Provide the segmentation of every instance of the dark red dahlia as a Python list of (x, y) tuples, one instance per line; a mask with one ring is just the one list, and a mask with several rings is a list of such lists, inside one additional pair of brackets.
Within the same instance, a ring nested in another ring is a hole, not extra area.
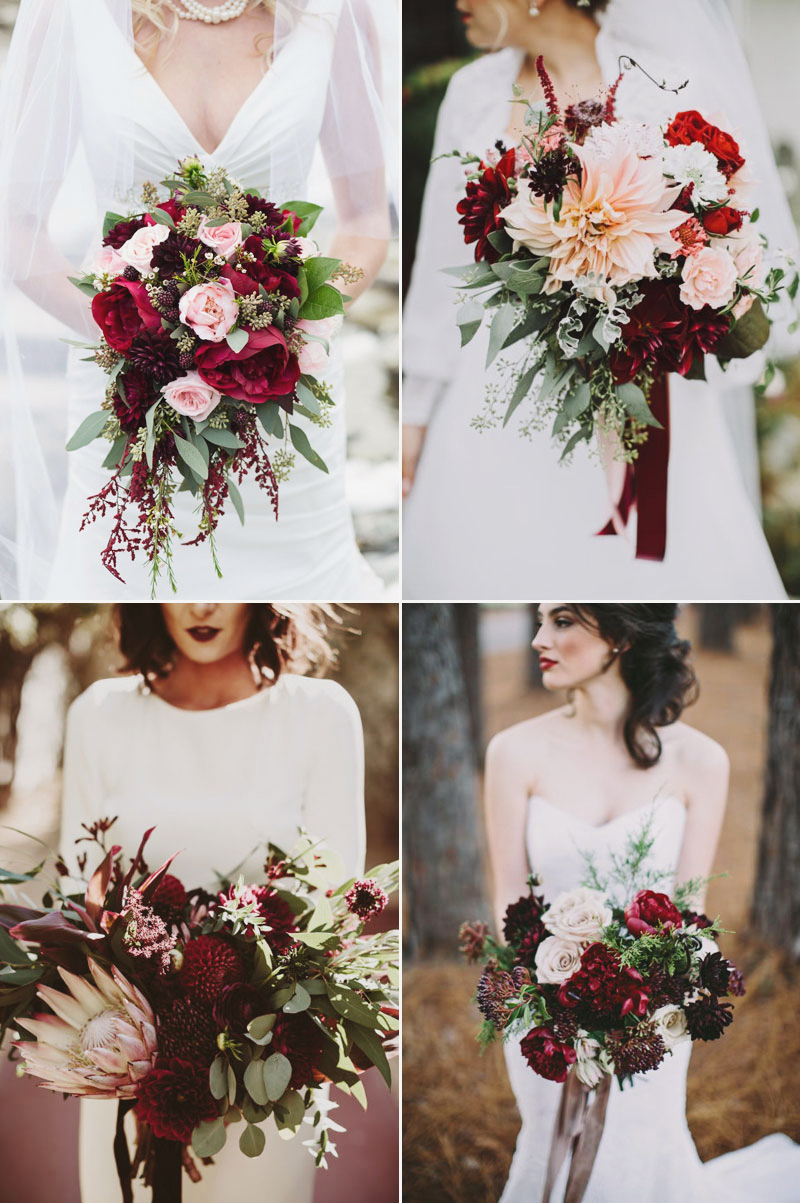
[(506, 941), (515, 949), (517, 963), (533, 969), (535, 961), (535, 954), (539, 945), (548, 934), (541, 920), (541, 916), (544, 906), (542, 898), (531, 891), (528, 895), (521, 897), (516, 903), (510, 904), (505, 913), (503, 929)]
[(170, 874), (165, 874), (157, 886), (151, 898), (151, 904), (155, 910), (160, 912), (166, 909), (171, 913), (182, 910), (186, 904), (187, 896), (185, 888), (178, 878)]
[(103, 244), (118, 250), (126, 242), (140, 229), (145, 225), (145, 221), (143, 217), (136, 217), (129, 220), (124, 220), (119, 222), (111, 228), (103, 240)]
[(290, 1015), (279, 1013), (272, 1031), (272, 1040), (267, 1051), (282, 1053), (291, 1063), (293, 1073), (288, 1087), (295, 1090), (320, 1082), (319, 1065), (322, 1057), (324, 1037), (313, 1021), (306, 1014)]
[(458, 221), (464, 228), (464, 241), (468, 244), (476, 242), (475, 261), (497, 262), (500, 254), (487, 239), (490, 234), (501, 228), (500, 212), (510, 203), (512, 196), (509, 180), (515, 175), (515, 147), (503, 152), (495, 167), (480, 164), (481, 175), (478, 180), (469, 180), (466, 186), (466, 196), (457, 204), (457, 211), (461, 216)]
[(644, 297), (629, 313), (629, 322), (622, 327), (623, 348), (616, 349), (610, 356), (610, 363), (617, 384), (629, 382), (646, 366), (657, 375), (672, 371), (686, 376), (690, 371), (696, 356), (711, 352), (730, 327), (729, 319), (707, 307), (697, 311), (688, 309), (680, 299), (680, 286), (677, 282), (653, 281), (639, 286)]
[(356, 881), (349, 891), (344, 896), (347, 907), (350, 912), (365, 920), (382, 912), (388, 904), (388, 894), (372, 879), (365, 879)]
[(159, 384), (164, 384), (181, 376), (180, 355), (175, 341), (162, 331), (143, 333), (134, 340), (125, 357), (139, 370), (149, 375)]
[(702, 995), (697, 1001), (686, 1006), (685, 1010), (688, 1030), (692, 1038), (707, 1041), (715, 1040), (721, 1037), (725, 1029), (733, 1020), (731, 1003), (722, 1002), (712, 995)]
[(712, 921), (705, 914), (696, 912), (692, 910), (688, 909), (681, 912), (683, 920), (686, 926), (694, 926), (700, 929), (704, 929), (712, 926)]
[(114, 411), (124, 432), (134, 434), (145, 424), (146, 413), (156, 399), (156, 391), (152, 380), (147, 374), (130, 367), (123, 376), (117, 378), (117, 390), (112, 399)]
[(508, 1018), (507, 1001), (518, 996), (521, 988), (525, 983), (530, 981), (530, 975), (524, 967), (518, 966), (510, 973), (500, 968), (495, 961), (489, 960), (479, 980), (476, 992), (477, 1005), (484, 1017), (496, 1027), (498, 1031), (502, 1031)]
[(746, 993), (746, 989), (743, 976), (740, 970), (735, 966), (729, 962), (730, 968), (730, 973), (728, 985), (728, 993), (733, 996), (738, 997), (743, 997)]
[(213, 1005), (213, 1017), (217, 1030), (222, 1031), (227, 1030), (238, 1035), (243, 1034), (251, 1020), (264, 1012), (263, 1002), (259, 990), (245, 982), (223, 987)]
[(208, 250), (196, 240), (178, 232), (171, 232), (168, 238), (154, 247), (151, 259), (152, 267), (160, 272), (162, 277), (176, 275), (184, 270), (184, 258), (191, 261), (198, 250)]
[[(224, 903), (237, 896), (241, 902), (254, 904), (258, 913), (265, 921), (265, 926), (259, 929), (262, 935), (273, 950), (279, 952), (286, 952), (294, 943), (290, 933), (297, 930), (295, 916), (288, 904), (284, 901), (276, 891), (266, 886), (248, 886), (243, 888), (232, 886), (218, 895), (220, 903)], [(257, 932), (251, 925), (247, 930), (247, 934), (253, 937)]]
[(160, 1062), (140, 1083), (137, 1097), (136, 1112), (140, 1121), (148, 1124), (156, 1137), (188, 1144), (193, 1130), (198, 1124), (215, 1119), (217, 1115), (217, 1106), (210, 1092), (207, 1067), (185, 1060), (174, 1058)]
[(521, 1051), (531, 1068), (541, 1076), (549, 1080), (561, 1083), (565, 1082), (569, 1066), (576, 1061), (576, 1052), (568, 1045), (560, 1042), (549, 1027), (535, 1028), (524, 1037), (520, 1044)]
[(644, 1022), (609, 1034), (607, 1048), (614, 1062), (616, 1074), (620, 1077), (628, 1076), (657, 1068), (665, 1057), (666, 1050), (663, 1040), (650, 1023)]
[(594, 943), (585, 950), (581, 958), (581, 968), (559, 986), (558, 1001), (563, 1007), (572, 1008), (587, 1028), (614, 1023), (629, 1014), (640, 1017), (646, 1013), (649, 997), (649, 991), (638, 971), (620, 965), (619, 952), (600, 943)]
[(196, 1064), (209, 1067), (218, 1052), (217, 1041), (217, 1029), (208, 1006), (191, 998), (178, 998), (162, 1009), (158, 1016), (158, 1038), (159, 1060), (177, 1058), (191, 1061)]
[(579, 161), (563, 147), (558, 147), (544, 153), (539, 160), (529, 168), (527, 179), (532, 193), (543, 198), (546, 203), (550, 203), (560, 196), (569, 176), (579, 174)]
[(244, 980), (244, 967), (239, 953), (227, 940), (218, 935), (201, 935), (187, 944), (184, 949), (184, 958), (179, 977), (181, 984), (188, 995), (195, 995), (212, 1003), (225, 985), (231, 985)]
[[(247, 193), (245, 197), (251, 215), (257, 212), (264, 214), (271, 227), (278, 228), (284, 223), (285, 219), (284, 212), (271, 202), (263, 198)], [(298, 223), (293, 223), (296, 229)]]
[(714, 995), (726, 995), (729, 991), (729, 984), (731, 969), (731, 965), (718, 951), (708, 955), (702, 959), (700, 966), (700, 983)]

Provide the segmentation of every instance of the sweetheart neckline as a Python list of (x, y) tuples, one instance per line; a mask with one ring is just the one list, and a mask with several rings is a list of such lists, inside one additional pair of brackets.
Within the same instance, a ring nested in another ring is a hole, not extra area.
[(568, 811), (549, 800), (546, 796), (539, 794), (530, 794), (529, 803), (537, 801), (545, 803), (552, 810), (556, 811), (567, 819), (577, 823), (586, 828), (597, 831), (602, 831), (631, 816), (645, 813), (649, 808), (653, 808), (668, 801), (675, 802), (686, 815), (686, 807), (677, 796), (669, 794), (656, 797), (651, 801), (615, 816), (605, 822), (598, 824), (592, 823)]

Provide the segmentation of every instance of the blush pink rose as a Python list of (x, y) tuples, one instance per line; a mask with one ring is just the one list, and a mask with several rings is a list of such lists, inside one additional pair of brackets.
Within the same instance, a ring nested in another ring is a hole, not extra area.
[(223, 341), (236, 322), (238, 315), (238, 307), (233, 288), (229, 280), (221, 279), (194, 286), (184, 293), (179, 302), (179, 311), (182, 322), (191, 328), (201, 340), (218, 343)]
[(152, 256), (155, 246), (163, 242), (169, 237), (170, 231), (166, 225), (146, 225), (135, 232), (119, 249), (118, 253), (126, 264), (134, 267), (143, 274), (149, 274), (152, 270)]
[[(317, 376), (324, 371), (329, 359), (329, 354), (324, 345), (310, 339), (303, 347), (298, 357), (301, 373)], [(314, 321), (303, 319), (297, 322), (297, 329), (317, 336), (329, 342), (340, 329), (342, 322), (341, 315), (336, 315), (331, 317)]]
[(226, 259), (230, 259), (238, 247), (243, 244), (243, 237), (241, 223), (237, 221), (228, 222), (222, 225), (208, 227), (208, 218), (203, 218), (198, 229), (197, 239)]
[(221, 400), (221, 393), (210, 385), (195, 371), (189, 371), (184, 375), (164, 385), (162, 389), (162, 395), (169, 405), (178, 413), (192, 418), (196, 421), (202, 421), (214, 410)]
[(127, 265), (125, 261), (114, 247), (106, 245), (95, 255), (94, 264), (94, 270), (97, 275), (117, 276), (122, 274)]
[(687, 258), (683, 266), (682, 273), (683, 284), (680, 289), (681, 300), (696, 311), (708, 306), (714, 309), (721, 309), (731, 301), (735, 292), (737, 276), (737, 266), (727, 249), (708, 247)]

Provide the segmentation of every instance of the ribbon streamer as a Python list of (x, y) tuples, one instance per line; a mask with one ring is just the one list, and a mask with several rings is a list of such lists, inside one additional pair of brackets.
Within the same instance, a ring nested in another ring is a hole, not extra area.
[(574, 1072), (570, 1072), (563, 1088), (555, 1126), (552, 1136), (542, 1203), (551, 1203), (552, 1192), (560, 1170), (568, 1156), (571, 1160), (563, 1203), (581, 1203), (592, 1171), (603, 1130), (612, 1077), (605, 1074), (597, 1088), (591, 1089), (580, 1082)]
[(626, 466), (621, 493), (612, 517), (598, 535), (617, 535), (627, 525), (631, 512), (635, 507), (638, 513), (636, 551), (636, 558), (662, 562), (666, 553), (668, 474), (670, 443), (670, 414), (668, 377), (664, 375), (654, 381), (649, 398), (652, 414), (661, 423), (661, 428), (650, 428), (646, 442), (640, 447), (637, 459)]
[(122, 1194), (123, 1203), (133, 1203), (131, 1170), (132, 1170), (130, 1154), (124, 1128), (125, 1117), (135, 1104), (135, 1100), (120, 1100), (118, 1104), (117, 1119), (113, 1147), (114, 1157)]
[(153, 1152), (152, 1203), (181, 1203), (182, 1193), (182, 1162), (183, 1146), (179, 1141), (167, 1140), (153, 1137)]

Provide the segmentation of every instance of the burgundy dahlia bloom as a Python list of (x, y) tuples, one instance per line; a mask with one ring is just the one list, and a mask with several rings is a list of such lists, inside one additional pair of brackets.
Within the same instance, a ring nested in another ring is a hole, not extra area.
[(144, 227), (146, 221), (141, 216), (128, 220), (124, 220), (119, 222), (111, 228), (103, 240), (103, 245), (118, 249), (126, 242), (140, 229)]
[(131, 368), (124, 373), (124, 377), (118, 378), (117, 389), (112, 399), (113, 408), (122, 429), (125, 433), (134, 434), (145, 424), (146, 413), (156, 399), (152, 379), (143, 372)]
[(344, 897), (349, 911), (365, 920), (382, 912), (388, 904), (388, 896), (374, 879), (357, 880)]
[(252, 1019), (263, 1013), (264, 1009), (262, 997), (256, 988), (246, 983), (238, 983), (223, 987), (213, 1006), (213, 1019), (218, 1031), (227, 1030), (235, 1034), (243, 1034)]
[(559, 986), (558, 1001), (564, 1007), (574, 1009), (587, 1028), (614, 1023), (630, 1014), (641, 1018), (646, 1012), (649, 999), (649, 990), (637, 970), (621, 966), (619, 952), (601, 943), (594, 943), (585, 950), (581, 958), (581, 968)]
[(207, 1067), (176, 1058), (159, 1063), (140, 1084), (137, 1098), (136, 1111), (139, 1120), (148, 1124), (156, 1137), (188, 1144), (193, 1130), (199, 1123), (216, 1119), (217, 1106), (209, 1087)]
[(509, 181), (515, 174), (515, 147), (504, 152), (495, 167), (480, 163), (481, 179), (467, 181), (466, 196), (457, 204), (457, 211), (461, 216), (458, 221), (464, 228), (464, 241), (468, 244), (476, 242), (475, 261), (497, 262), (499, 253), (488, 240), (489, 234), (501, 228), (500, 211), (509, 205), (512, 197)]
[(154, 247), (151, 259), (151, 266), (160, 272), (162, 277), (176, 275), (184, 270), (184, 258), (192, 261), (198, 248), (207, 249), (197, 240), (178, 232), (171, 232), (168, 238)]
[(629, 313), (629, 321), (622, 328), (623, 347), (615, 350), (609, 358), (616, 383), (628, 383), (646, 366), (659, 375), (666, 372), (689, 374), (696, 356), (711, 352), (729, 328), (730, 320), (707, 307), (697, 311), (688, 309), (680, 299), (680, 285), (675, 282), (654, 281), (639, 286), (644, 297)]
[(126, 353), (126, 357), (136, 368), (149, 375), (160, 384), (165, 384), (181, 375), (180, 356), (176, 342), (160, 330), (143, 332), (134, 339)]
[(521, 1051), (531, 1068), (541, 1076), (549, 1080), (561, 1083), (565, 1082), (569, 1066), (577, 1060), (575, 1050), (568, 1045), (560, 1042), (549, 1027), (535, 1028), (524, 1037), (520, 1044)]
[(544, 907), (542, 898), (531, 892), (508, 907), (505, 914), (503, 929), (506, 941), (515, 949), (517, 963), (530, 968), (534, 967), (536, 950), (548, 933), (541, 920)]
[(729, 982), (732, 965), (718, 952), (707, 955), (701, 962), (699, 974), (701, 984), (712, 993), (718, 995), (726, 995), (729, 991)]
[(200, 936), (186, 944), (179, 980), (188, 995), (195, 995), (210, 1002), (214, 1001), (224, 987), (244, 980), (244, 969), (240, 954), (227, 940), (218, 935), (209, 934)]
[(316, 1083), (321, 1080), (319, 1065), (322, 1057), (324, 1037), (314, 1022), (306, 1014), (290, 1015), (280, 1012), (272, 1029), (272, 1040), (268, 1048), (273, 1052), (282, 1053), (292, 1064), (292, 1075), (288, 1088), (296, 1090)]
[(720, 1002), (715, 996), (702, 995), (697, 1001), (686, 1006), (685, 1010), (688, 1030), (692, 1038), (707, 1041), (718, 1039), (733, 1019), (731, 1003)]

